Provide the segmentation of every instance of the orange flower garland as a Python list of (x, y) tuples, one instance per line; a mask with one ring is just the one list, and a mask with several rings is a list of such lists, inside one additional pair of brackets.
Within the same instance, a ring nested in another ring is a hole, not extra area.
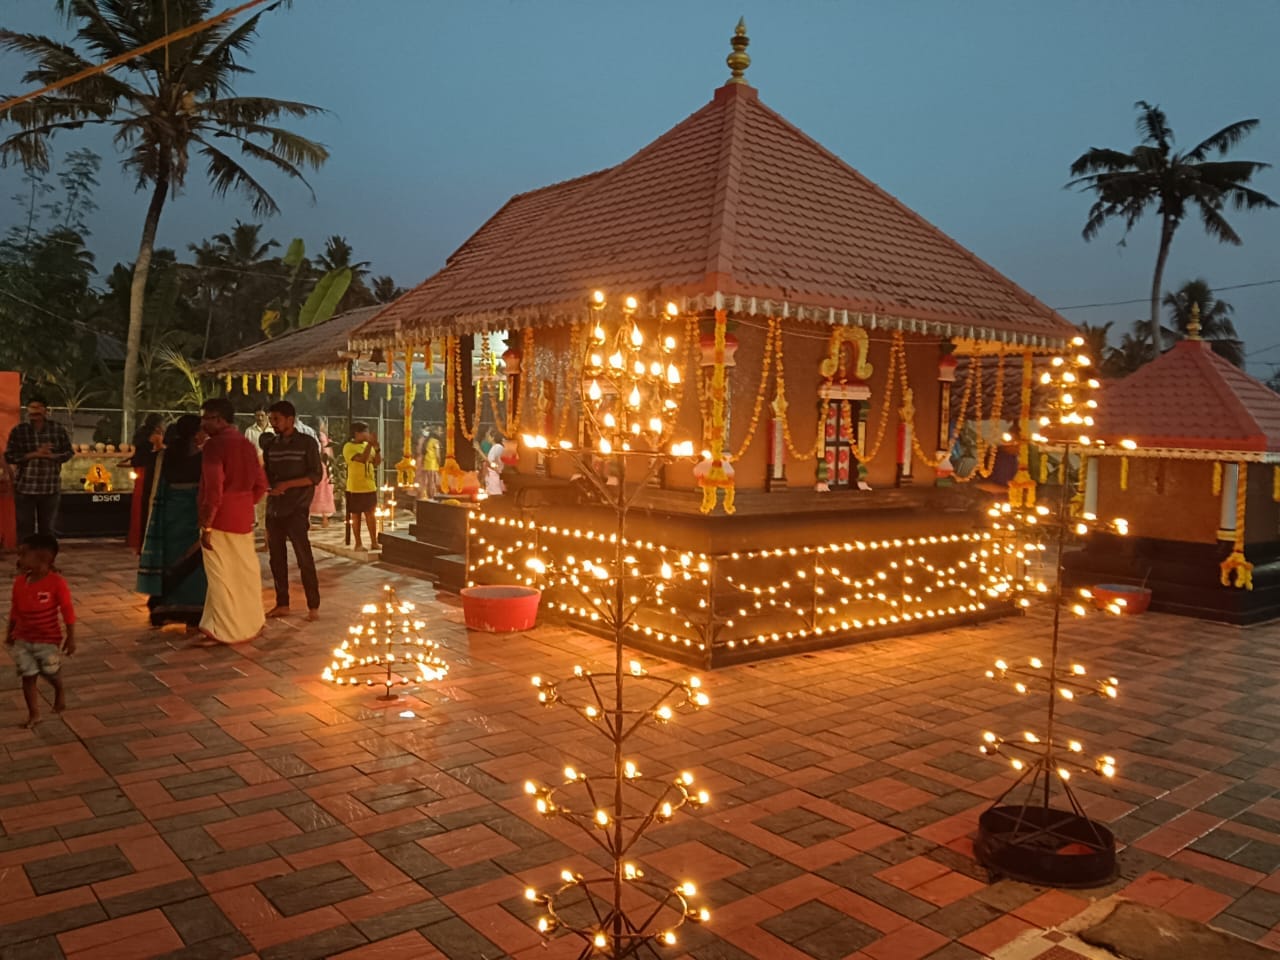
[(755, 398), (752, 414), (741, 444), (732, 459), (737, 462), (745, 455), (754, 437), (759, 421), (770, 377), (774, 349), (773, 345), (775, 337), (780, 336), (780, 318), (771, 318), (767, 329), (758, 391)]
[(710, 513), (716, 504), (719, 490), (724, 490), (723, 506), (726, 514), (733, 514), (735, 490), (732, 469), (725, 466), (724, 451), (726, 386), (725, 373), (725, 349), (727, 325), (727, 311), (717, 310), (715, 314), (714, 364), (709, 392), (711, 405), (710, 433), (710, 469), (698, 480), (704, 492), (700, 509), (703, 514)]
[(1220, 583), (1225, 586), (1230, 586), (1234, 574), (1235, 587), (1248, 590), (1253, 590), (1252, 572), (1254, 565), (1247, 560), (1244, 553), (1247, 491), (1247, 463), (1240, 461), (1237, 465), (1237, 477), (1235, 511), (1235, 525), (1233, 549), (1229, 556), (1220, 564)]

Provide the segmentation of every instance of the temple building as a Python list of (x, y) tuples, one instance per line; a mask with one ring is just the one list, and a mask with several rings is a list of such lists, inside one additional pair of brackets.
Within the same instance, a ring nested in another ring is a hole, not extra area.
[[(443, 269), (351, 332), (352, 352), (444, 364), (448, 400), (446, 443), (458, 475), (471, 471), (480, 421), (495, 423), (509, 443), (532, 433), (551, 440), (547, 451), (518, 444), (518, 462), (503, 474), (507, 494), (478, 502), (461, 496), (464, 481), (445, 477), (445, 496), (418, 504), (418, 521), (408, 534), (384, 538), (384, 558), (429, 571), (447, 585), (520, 579), (520, 552), (534, 542), (579, 556), (609, 534), (610, 522), (575, 481), (576, 466), (554, 450), (586, 440), (580, 402), (595, 292), (671, 349), (684, 388), (675, 431), (704, 456), (664, 464), (638, 494), (625, 535), (641, 563), (679, 556), (692, 574), (660, 610), (644, 610), (630, 626), (636, 643), (665, 655), (713, 665), (995, 615), (1008, 609), (973, 489), (993, 472), (1003, 424), (1027, 438), (1035, 358), (1061, 351), (1075, 332), (1069, 323), (766, 106), (746, 79), (748, 37), (740, 23), (727, 61), (732, 75), (706, 105), (615, 167), (515, 196), (448, 259)], [(477, 334), (506, 334), (498, 377), (475, 383), (471, 351)], [(544, 609), (590, 625), (590, 612), (554, 590), (544, 595)], [(1012, 482), (1019, 496), (1035, 496), (1024, 442)]]
[[(1199, 335), (1199, 308), (1194, 306), (1189, 337), (1124, 379), (1105, 385), (1100, 403), (1096, 436), (1112, 445), (1086, 460), (1083, 511), (1105, 518), (1120, 516), (1128, 520), (1129, 536), (1091, 532), (1084, 550), (1065, 558), (1071, 584), (1085, 586), (1114, 582), (1150, 588), (1152, 609), (1238, 624), (1254, 623), (1280, 616), (1280, 395), (1218, 355)], [(1121, 437), (1136, 441), (1136, 450), (1117, 445)]]

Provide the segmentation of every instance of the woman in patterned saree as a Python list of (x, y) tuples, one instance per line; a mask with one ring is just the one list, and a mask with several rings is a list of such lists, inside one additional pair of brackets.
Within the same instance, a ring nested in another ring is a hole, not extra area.
[(152, 504), (137, 577), (137, 591), (149, 595), (148, 605), (152, 625), (158, 626), (168, 622), (182, 622), (194, 627), (201, 619), (207, 586), (200, 543), (197, 496), (201, 472), (201, 457), (197, 442), (200, 418), (194, 415), (184, 415), (178, 419), (165, 436), (165, 447), (158, 456), (153, 473)]

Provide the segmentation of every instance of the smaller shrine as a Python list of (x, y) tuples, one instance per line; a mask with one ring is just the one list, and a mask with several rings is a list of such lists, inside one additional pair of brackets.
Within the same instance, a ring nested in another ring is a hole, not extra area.
[[(1077, 508), (1086, 514), (1126, 517), (1130, 532), (1126, 538), (1104, 533), (1090, 533), (1083, 550), (1065, 558), (1065, 577), (1073, 587), (1117, 582), (1151, 589), (1151, 609), (1237, 624), (1255, 623), (1280, 616), (1280, 395), (1216, 354), (1199, 335), (1199, 313), (1194, 307), (1189, 337), (1137, 372), (1105, 387), (1098, 417), (1097, 436), (1109, 445), (1083, 461), (1084, 494)], [(1119, 444), (1123, 437), (1137, 442), (1132, 448)]]

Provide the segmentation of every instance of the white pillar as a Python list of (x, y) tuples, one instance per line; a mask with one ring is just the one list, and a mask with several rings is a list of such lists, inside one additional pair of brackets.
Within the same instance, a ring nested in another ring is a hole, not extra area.
[(1239, 476), (1239, 463), (1227, 463), (1223, 464), (1220, 506), (1219, 539), (1233, 540), (1236, 528), (1237, 500), (1237, 491)]

